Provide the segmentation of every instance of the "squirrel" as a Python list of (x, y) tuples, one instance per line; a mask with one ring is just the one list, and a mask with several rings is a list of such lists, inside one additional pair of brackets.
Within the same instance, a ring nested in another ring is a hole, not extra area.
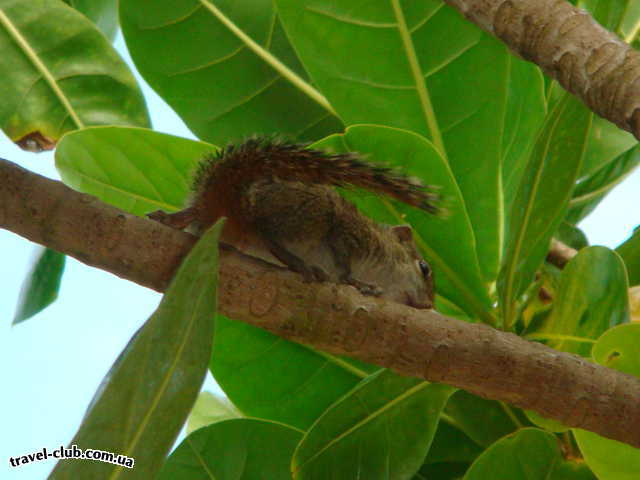
[(200, 235), (220, 217), (228, 217), (220, 239), (243, 252), (277, 264), (281, 263), (308, 281), (328, 281), (352, 285), (364, 294), (378, 296), (418, 308), (433, 308), (434, 294), (433, 274), (429, 265), (418, 253), (410, 225), (391, 226), (379, 224), (359, 212), (355, 206), (335, 191), (331, 186), (353, 186), (384, 194), (433, 214), (438, 214), (437, 202), (439, 198), (432, 187), (424, 186), (417, 180), (396, 173), (388, 168), (367, 163), (355, 153), (331, 154), (311, 149), (303, 145), (261, 138), (252, 138), (237, 146), (231, 145), (214, 154), (207, 155), (201, 162), (194, 178), (193, 193), (185, 209), (172, 214), (159, 210), (146, 216), (166, 225)]

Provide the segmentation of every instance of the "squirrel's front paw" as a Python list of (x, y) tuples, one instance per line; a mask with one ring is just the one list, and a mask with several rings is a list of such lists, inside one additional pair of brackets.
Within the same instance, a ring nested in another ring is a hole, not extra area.
[(349, 276), (342, 279), (343, 283), (351, 285), (358, 289), (363, 295), (376, 296), (380, 296), (383, 291), (380, 287), (362, 282), (353, 278)]
[(305, 282), (309, 283), (320, 282), (324, 282), (328, 280), (329, 276), (324, 270), (319, 267), (313, 266), (307, 266), (300, 272), (303, 277)]

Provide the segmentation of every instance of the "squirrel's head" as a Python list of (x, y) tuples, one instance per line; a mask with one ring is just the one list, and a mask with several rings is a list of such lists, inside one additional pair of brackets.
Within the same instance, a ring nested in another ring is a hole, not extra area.
[(391, 232), (395, 237), (403, 254), (397, 259), (396, 269), (402, 278), (401, 282), (394, 279), (394, 284), (383, 287), (389, 297), (400, 303), (423, 309), (433, 308), (435, 291), (434, 286), (434, 277), (430, 265), (422, 258), (415, 244), (411, 227), (407, 225), (389, 226)]

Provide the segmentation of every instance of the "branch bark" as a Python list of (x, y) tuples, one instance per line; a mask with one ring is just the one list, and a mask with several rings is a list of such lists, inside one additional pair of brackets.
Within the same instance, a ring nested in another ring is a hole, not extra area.
[[(585, 429), (640, 448), (640, 379), (589, 362), (577, 356), (557, 351), (540, 344), (526, 341), (515, 335), (498, 331), (481, 324), (470, 324), (440, 314), (360, 295), (353, 287), (330, 284), (304, 284), (298, 275), (230, 250), (222, 250), (220, 261), (219, 306), (221, 313), (264, 329), (282, 337), (336, 354), (343, 354), (392, 369), (401, 374), (450, 384), (484, 397), (508, 402), (560, 421), (566, 425)], [(83, 262), (159, 291), (164, 290), (181, 259), (194, 244), (195, 237), (152, 221), (128, 214), (86, 195), (0, 159), (0, 226), (34, 241), (72, 256)]]
[(550, 249), (547, 255), (546, 260), (550, 263), (561, 269), (563, 269), (570, 260), (577, 255), (578, 251), (573, 248), (554, 238), (552, 239)]
[(566, 89), (580, 98), (591, 110), (631, 133), (640, 141), (640, 54), (612, 33), (600, 26), (587, 12), (572, 5), (567, 0), (444, 0), (476, 25), (500, 39), (517, 55), (538, 65), (546, 74), (555, 79)]

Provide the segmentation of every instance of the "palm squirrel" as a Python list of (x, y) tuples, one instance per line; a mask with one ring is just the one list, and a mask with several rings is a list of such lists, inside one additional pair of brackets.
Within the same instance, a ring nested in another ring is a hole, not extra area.
[(290, 269), (303, 275), (306, 281), (329, 281), (353, 285), (365, 294), (375, 295), (418, 308), (432, 308), (434, 295), (433, 275), (428, 264), (419, 254), (413, 239), (411, 227), (406, 225), (392, 226), (378, 224), (358, 211), (355, 206), (329, 186), (356, 186), (387, 195), (431, 213), (437, 213), (437, 194), (414, 179), (396, 174), (388, 168), (372, 165), (363, 161), (354, 153), (332, 155), (307, 148), (303, 145), (253, 138), (238, 146), (228, 146), (219, 153), (206, 156), (200, 164), (193, 186), (194, 192), (186, 209), (172, 214), (157, 210), (147, 216), (167, 225), (199, 235), (221, 217), (228, 217), (221, 239), (243, 252), (277, 264), (282, 263)]

